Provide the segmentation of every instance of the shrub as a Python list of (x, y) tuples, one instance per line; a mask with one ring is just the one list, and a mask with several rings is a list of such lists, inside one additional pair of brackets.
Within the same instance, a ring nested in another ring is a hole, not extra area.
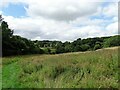
[(111, 37), (105, 40), (104, 43), (104, 47), (111, 47), (116, 46), (120, 46), (120, 36), (114, 36), (112, 37)]
[(102, 47), (98, 44), (97, 43), (94, 47), (94, 50), (100, 49)]
[(80, 46), (81, 50), (79, 51), (86, 51), (91, 47), (89, 45), (85, 44), (86, 45), (82, 45)]

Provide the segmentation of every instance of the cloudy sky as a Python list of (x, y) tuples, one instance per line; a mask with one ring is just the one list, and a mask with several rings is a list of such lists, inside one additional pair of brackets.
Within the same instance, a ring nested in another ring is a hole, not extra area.
[(14, 33), (15, 35), (19, 35), (33, 40), (55, 40), (68, 41), (72, 41), (78, 38), (98, 37), (105, 36), (115, 35), (118, 34), (118, 0), (98, 0), (91, 0), (91, 2), (87, 0), (0, 0), (0, 14), (2, 14), (4, 18), (4, 20), (8, 22), (10, 29), (14, 29)]

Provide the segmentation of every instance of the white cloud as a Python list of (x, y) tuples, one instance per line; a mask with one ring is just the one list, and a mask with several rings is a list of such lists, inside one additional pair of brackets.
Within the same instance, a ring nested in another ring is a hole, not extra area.
[(94, 37), (103, 36), (107, 36), (112, 34), (116, 34), (117, 29), (116, 27), (117, 23), (113, 23), (104, 28), (100, 26), (95, 24), (91, 25), (91, 23), (89, 26), (89, 23), (81, 27), (79, 27), (73, 26), (76, 24), (71, 23), (55, 21), (56, 20), (47, 20), (43, 18), (40, 19), (36, 18), (22, 18), (20, 19), (12, 17), (5, 17), (5, 21), (8, 21), (8, 23), (10, 26), (10, 28), (13, 28), (15, 32), (16, 35), (20, 35), (27, 38), (35, 40), (35, 39), (42, 40), (46, 39), (53, 40), (58, 40), (67, 41), (65, 40), (71, 41), (76, 39), (80, 37), (81, 38)]
[(112, 35), (118, 34), (118, 22), (116, 22), (109, 24), (106, 28), (107, 32), (108, 32)]
[(13, 4), (24, 3), (24, 0), (0, 0), (0, 8), (2, 8), (6, 7), (10, 4)]
[[(20, 0), (17, 2), (12, 2), (12, 0), (5, 0), (3, 1), (10, 2), (15, 4), (19, 4), (17, 3), (20, 2), (28, 5), (28, 7), (26, 7), (26, 12), (27, 10), (28, 17), (15, 18), (11, 16), (4, 16), (5, 20), (6, 21), (7, 21), (10, 27), (10, 28), (14, 29), (14, 34), (23, 36), (24, 37), (35, 40), (35, 39), (42, 40), (46, 39), (53, 40), (58, 40), (67, 41), (65, 40), (72, 41), (80, 37), (81, 38), (93, 37), (104, 36), (112, 35), (117, 34), (118, 29), (117, 26), (118, 21), (116, 11), (117, 9), (116, 4), (112, 3), (110, 5), (103, 7), (102, 8), (101, 3), (82, 2), (81, 4), (79, 0), (41, 0)], [(92, 18), (89, 17), (94, 16), (101, 16), (99, 15), (103, 14), (107, 17), (112, 17), (111, 19), (97, 18), (90, 19)], [(7, 2), (6, 5), (8, 4)]]
[(95, 11), (96, 13), (96, 9), (99, 3), (93, 2), (95, 3), (85, 2), (81, 2), (78, 0), (47, 0), (43, 1), (39, 1), (38, 3), (38, 1), (33, 4), (33, 1), (31, 4), (30, 2), (28, 8), (26, 8), (26, 10), (29, 16), (33, 17), (37, 17), (41, 16), (47, 18), (58, 20), (67, 20), (65, 21), (73, 20), (79, 17), (90, 15), (94, 13)]
[[(99, 2), (96, 0), (88, 1), (90, 0), (1, 0), (1, 2), (0, 6), (2, 7), (7, 6), (11, 3), (14, 4), (23, 3), (27, 5), (27, 7), (25, 7), (25, 8), (27, 12), (28, 16), (33, 17), (37, 17), (41, 16), (47, 18), (58, 20), (66, 20), (68, 21), (73, 20), (79, 17), (85, 16), (89, 16), (97, 11), (97, 8), (99, 4), (103, 1)], [(109, 8), (105, 8), (104, 11), (111, 14), (110, 10), (109, 9), (111, 8), (107, 7)]]
[(0, 15), (4, 12), (0, 11)]
[(103, 14), (108, 17), (118, 16), (118, 3), (112, 3), (107, 6), (108, 7), (103, 8)]

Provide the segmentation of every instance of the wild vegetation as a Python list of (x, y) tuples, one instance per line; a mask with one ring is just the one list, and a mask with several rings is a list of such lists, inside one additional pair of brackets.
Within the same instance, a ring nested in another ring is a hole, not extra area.
[(10, 29), (9, 28), (9, 24), (8, 26), (7, 22), (3, 21), (2, 17), (0, 17), (1, 25), (0, 30), (2, 30), (2, 47), (3, 45), (2, 50), (3, 56), (18, 55), (35, 54), (54, 54), (70, 52), (87, 51), (91, 51), (99, 49), (106, 47), (120, 46), (120, 35), (105, 37), (99, 37), (83, 39), (80, 38), (72, 42), (67, 42), (69, 41), (64, 42), (58, 41), (52, 41), (46, 40), (42, 41), (34, 40), (36, 41), (29, 40), (20, 36), (14, 35), (13, 34), (14, 31)]
[(80, 38), (72, 42), (51, 41), (47, 40), (42, 41), (34, 40), (36, 41), (29, 40), (20, 36), (14, 35), (13, 34), (13, 30), (9, 29), (9, 25), (6, 23), (0, 15), (0, 21), (1, 23), (0, 30), (2, 30), (2, 50), (3, 56), (10, 56), (8, 57), (4, 57), (2, 60), (2, 87), (5, 88), (118, 88), (118, 73), (119, 69), (118, 64), (118, 47), (116, 47), (113, 49), (103, 49), (108, 47), (120, 46), (120, 35), (105, 37), (99, 37), (83, 39)]
[(111, 49), (113, 48), (100, 50), (94, 51), (80, 52), (68, 53), (64, 54), (46, 55), (28, 55), (22, 56), (8, 57), (4, 57), (3, 60), (3, 68), (2, 75), (3, 82), (2, 87), (5, 88), (118, 88), (118, 70), (119, 72), (118, 64), (118, 47)]

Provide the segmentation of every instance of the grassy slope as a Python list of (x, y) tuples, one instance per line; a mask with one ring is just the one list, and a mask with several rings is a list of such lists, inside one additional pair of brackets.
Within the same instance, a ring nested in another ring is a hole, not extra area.
[(36, 88), (52, 88), (50, 87), (59, 88), (101, 88), (106, 87), (104, 88), (112, 87), (117, 88), (118, 86), (118, 51), (115, 47), (115, 49), (105, 49), (91, 52), (81, 53), (71, 53), (55, 55), (35, 55), (23, 56), (7, 58), (3, 58), (3, 86), (4, 88), (9, 87), (15, 87), (20, 88), (18, 87), (29, 88), (27, 87)]

